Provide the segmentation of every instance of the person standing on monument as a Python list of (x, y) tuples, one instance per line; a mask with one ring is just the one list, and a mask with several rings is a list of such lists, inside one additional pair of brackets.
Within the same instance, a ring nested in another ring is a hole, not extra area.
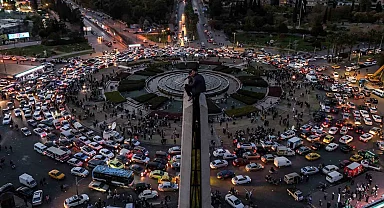
[(185, 90), (187, 94), (189, 97), (189, 101), (192, 100), (193, 97), (198, 97), (201, 93), (206, 92), (206, 87), (205, 80), (203, 76), (199, 74), (197, 69), (192, 69), (190, 73), (188, 78), (192, 77), (192, 81), (191, 79), (188, 84), (185, 85)]

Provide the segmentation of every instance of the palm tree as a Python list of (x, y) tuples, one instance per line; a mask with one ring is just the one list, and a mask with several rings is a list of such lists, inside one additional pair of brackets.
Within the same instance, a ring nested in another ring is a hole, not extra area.
[(368, 49), (370, 49), (371, 43), (376, 41), (375, 40), (375, 39), (377, 35), (377, 31), (373, 29), (369, 30), (371, 31), (368, 31), (367, 35), (368, 41)]
[(344, 38), (348, 41), (347, 42), (349, 49), (348, 58), (349, 56), (349, 61), (351, 61), (351, 57), (352, 51), (354, 45), (358, 43), (357, 42), (358, 39), (356, 34), (348, 33), (346, 37)]

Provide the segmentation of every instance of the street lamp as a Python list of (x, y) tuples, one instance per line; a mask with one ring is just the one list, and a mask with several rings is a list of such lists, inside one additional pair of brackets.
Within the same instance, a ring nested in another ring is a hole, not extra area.
[(235, 48), (236, 38), (236, 32), (233, 32), (234, 39), (233, 43)]

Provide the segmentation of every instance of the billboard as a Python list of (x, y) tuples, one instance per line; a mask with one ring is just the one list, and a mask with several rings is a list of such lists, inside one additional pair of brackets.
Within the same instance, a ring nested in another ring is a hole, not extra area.
[(29, 32), (24, 32), (22, 33), (8, 34), (8, 39), (10, 40), (15, 39), (28, 38), (30, 37)]

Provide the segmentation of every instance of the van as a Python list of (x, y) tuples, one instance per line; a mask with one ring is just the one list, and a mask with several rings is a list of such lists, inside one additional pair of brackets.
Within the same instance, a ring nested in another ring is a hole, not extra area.
[(295, 152), (291, 149), (284, 146), (278, 146), (277, 149), (276, 154), (280, 156), (294, 156), (295, 154)]
[(48, 147), (43, 144), (39, 142), (37, 143), (35, 143), (34, 146), (34, 150), (41, 154), (45, 153), (43, 152), (46, 151), (47, 148)]
[(54, 147), (50, 147), (44, 152), (44, 156), (45, 155), (54, 159), (60, 162), (64, 162), (68, 160), (70, 156), (64, 151), (58, 148)]
[(292, 164), (290, 160), (289, 160), (285, 157), (278, 157), (274, 158), (274, 165), (279, 168), (282, 167), (291, 166)]
[(287, 142), (287, 146), (292, 149), (295, 149), (303, 145), (303, 140), (301, 138), (297, 137), (292, 137), (294, 138), (290, 138)]
[(289, 185), (290, 184), (297, 184), (301, 181), (301, 177), (298, 173), (294, 172), (289, 174), (288, 174), (284, 176), (284, 179), (285, 183)]
[(380, 97), (384, 97), (384, 91), (383, 91), (379, 89), (375, 89), (373, 90), (373, 94), (374, 94)]
[(37, 186), (37, 183), (32, 176), (26, 173), (23, 174), (19, 176), (19, 181), (21, 184), (26, 186), (30, 188), (33, 188)]
[(337, 171), (333, 171), (333, 172), (328, 173), (326, 177), (326, 180), (330, 183), (334, 183), (342, 179), (343, 177), (343, 175)]

